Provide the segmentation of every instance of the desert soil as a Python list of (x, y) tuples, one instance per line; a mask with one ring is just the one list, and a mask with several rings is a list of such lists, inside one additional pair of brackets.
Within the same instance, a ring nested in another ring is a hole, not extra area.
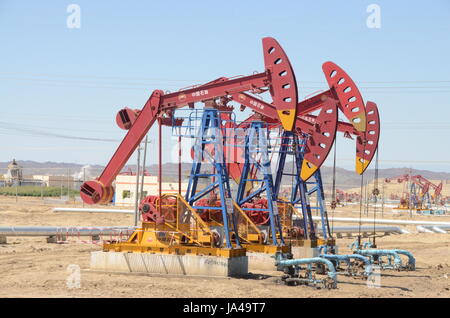
[[(246, 278), (211, 278), (175, 277), (103, 273), (90, 271), (89, 264), (90, 252), (101, 250), (101, 245), (91, 243), (89, 239), (70, 238), (65, 244), (48, 244), (45, 237), (8, 237), (8, 243), (0, 245), (0, 297), (243, 297), (450, 297), (450, 234), (418, 233), (411, 227), (411, 234), (393, 235), (377, 237), (378, 246), (384, 248), (398, 248), (410, 250), (416, 258), (417, 270), (413, 272), (382, 271), (380, 288), (368, 288), (364, 280), (339, 276), (338, 288), (334, 290), (319, 289), (306, 286), (286, 286), (278, 283), (281, 272), (254, 272)], [(128, 226), (133, 224), (133, 216), (128, 214), (82, 213), (53, 213), (52, 208), (62, 204), (53, 204), (37, 199), (19, 198), (17, 203), (14, 198), (0, 197), (0, 226)], [(81, 268), (81, 288), (68, 288), (67, 281), (71, 271), (67, 267), (73, 263)], [(350, 206), (336, 210), (335, 216), (359, 216), (357, 206)], [(338, 239), (340, 253), (348, 252), (347, 245), (354, 239)], [(450, 222), (450, 216), (440, 217), (414, 216), (413, 219), (437, 219)], [(385, 212), (383, 217), (411, 219), (410, 215), (399, 215), (393, 216), (391, 212)], [(80, 204), (67, 204), (65, 206), (80, 206)]]

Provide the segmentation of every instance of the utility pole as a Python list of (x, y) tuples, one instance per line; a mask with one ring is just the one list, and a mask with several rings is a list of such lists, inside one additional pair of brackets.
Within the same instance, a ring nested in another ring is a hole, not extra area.
[(181, 184), (182, 180), (182, 175), (181, 177), (182, 171), (182, 165), (181, 158), (182, 154), (181, 141), (181, 135), (179, 135), (178, 138), (178, 144), (179, 148), (178, 155), (179, 162), (178, 163), (178, 192), (180, 196), (181, 194), (182, 188)]
[(367, 179), (365, 187), (365, 213), (367, 217), (368, 215), (368, 206), (369, 202), (368, 193), (368, 188), (369, 182)]
[(138, 214), (139, 194), (139, 185), (140, 165), (140, 150), (141, 152), (140, 144), (137, 149), (137, 164), (136, 178), (135, 197), (135, 201), (134, 222), (134, 226), (137, 226), (138, 222)]
[(159, 118), (158, 123), (158, 190), (160, 201), (158, 205), (158, 213), (161, 215), (162, 206), (161, 202), (162, 192), (162, 125), (161, 118)]
[(145, 172), (146, 158), (147, 148), (148, 138), (148, 134), (145, 138), (144, 143), (144, 150), (142, 168), (142, 175), (140, 187), (140, 202), (143, 198), (143, 196), (144, 190), (143, 192), (144, 186)]
[(70, 173), (69, 167), (67, 170), (67, 193), (68, 197), (67, 198), (69, 202), (70, 200), (70, 181), (69, 177)]
[[(83, 166), (83, 185), (86, 180), (85, 169)], [(82, 206), (84, 209), (84, 202), (82, 199)]]
[(382, 190), (382, 205), (381, 214), (383, 218), (384, 211), (385, 197), (385, 179), (383, 179)]
[(409, 196), (408, 204), (410, 215), (411, 219), (412, 217), (412, 210), (411, 206), (412, 200), (412, 186), (411, 179), (412, 171), (410, 167), (409, 171), (408, 186), (408, 194), (409, 192), (408, 198)]

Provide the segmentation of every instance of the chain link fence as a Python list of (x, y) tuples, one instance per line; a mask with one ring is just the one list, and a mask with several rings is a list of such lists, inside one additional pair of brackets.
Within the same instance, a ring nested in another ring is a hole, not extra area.
[(32, 197), (44, 199), (57, 199), (63, 201), (80, 201), (79, 192), (80, 187), (84, 181), (95, 179), (102, 171), (102, 168), (94, 168), (88, 166), (80, 168), (39, 168), (27, 167), (21, 168), (15, 172), (11, 171), (6, 168), (0, 169), (0, 196), (15, 196), (17, 201), (21, 197)]

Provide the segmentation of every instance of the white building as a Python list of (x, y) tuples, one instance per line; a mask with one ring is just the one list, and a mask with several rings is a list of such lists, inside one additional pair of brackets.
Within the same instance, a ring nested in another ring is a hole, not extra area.
[(3, 177), (6, 182), (7, 185), (20, 184), (23, 180), (22, 170), (22, 166), (20, 166), (13, 158), (13, 161), (8, 165), (8, 169), (6, 175), (5, 173)]
[(41, 182), (43, 184), (47, 187), (61, 187), (61, 186), (65, 187), (69, 186), (71, 189), (73, 186), (74, 180), (73, 176), (65, 176), (59, 175), (61, 176), (53, 175), (33, 175), (31, 178), (37, 182)]
[[(135, 201), (136, 187), (136, 175), (117, 175), (115, 182), (115, 196), (114, 201), (116, 205), (123, 206), (133, 206)], [(159, 195), (159, 185), (157, 176), (144, 176), (143, 196), (152, 195)], [(178, 193), (178, 182), (162, 182), (162, 193)], [(185, 182), (181, 184), (182, 195), (184, 195), (187, 189), (188, 183)], [(139, 182), (141, 182), (141, 175), (139, 178)], [(140, 183), (139, 188), (140, 190)]]

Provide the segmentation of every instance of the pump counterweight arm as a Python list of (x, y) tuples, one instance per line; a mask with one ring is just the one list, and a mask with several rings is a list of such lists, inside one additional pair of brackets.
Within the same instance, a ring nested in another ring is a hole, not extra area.
[(266, 69), (271, 70), (272, 74), (272, 85), (269, 87), (277, 113), (279, 119), (284, 129), (288, 131), (292, 131), (296, 120), (296, 114), (297, 110), (296, 106), (298, 99), (298, 95), (296, 78), (289, 60), (283, 49), (275, 39), (266, 36), (263, 40), (264, 61)]
[[(337, 131), (351, 134), (357, 136), (356, 149), (356, 163), (355, 167), (358, 174), (362, 174), (367, 169), (375, 154), (378, 144), (380, 132), (380, 125), (378, 109), (376, 104), (369, 101), (366, 105), (364, 113), (366, 131), (358, 131), (354, 123), (349, 123), (338, 121), (336, 114), (337, 127)], [(312, 136), (316, 136), (316, 140), (311, 142), (307, 142), (307, 148), (312, 149), (308, 156), (304, 156), (306, 161), (311, 163), (302, 169), (302, 179), (306, 180), (322, 165), (331, 149), (332, 144), (334, 140), (334, 134), (328, 141), (324, 136), (323, 132), (330, 132), (334, 130), (334, 127), (329, 126), (328, 129), (322, 127), (320, 133), (312, 134)], [(334, 117), (330, 117), (327, 113), (332, 104), (340, 104), (332, 97), (325, 93), (325, 98), (318, 98), (314, 103), (314, 109), (310, 108), (304, 109), (303, 112), (297, 111), (297, 116), (295, 124), (295, 130), (311, 134), (310, 128), (318, 123), (318, 117), (322, 117), (319, 122), (326, 123)], [(274, 106), (250, 95), (245, 93), (231, 94), (232, 99), (251, 109), (257, 113), (266, 117), (267, 121), (273, 122), (276, 117)], [(320, 116), (311, 115), (307, 113), (312, 111), (322, 109)], [(323, 140), (322, 149), (318, 148), (317, 140)], [(309, 146), (309, 144), (315, 144), (315, 149)], [(329, 116), (328, 121), (324, 118)], [(322, 156), (317, 158), (317, 154)]]
[(360, 91), (350, 76), (341, 68), (336, 64), (332, 62), (327, 62), (323, 64), (322, 68), (330, 89), (302, 101), (297, 104), (297, 113), (306, 114), (321, 108), (322, 103), (328, 99), (333, 98), (339, 101), (338, 106), (357, 131), (362, 132), (366, 131), (366, 111)]
[[(301, 178), (306, 181), (321, 167), (332, 147), (336, 132), (337, 124), (337, 115), (336, 100), (330, 98), (322, 102), (320, 114), (315, 118), (314, 122), (309, 121), (307, 117), (302, 116), (298, 112), (294, 124), (294, 130), (298, 133), (302, 133), (309, 136), (305, 146), (304, 159), (302, 165)], [(239, 93), (237, 94), (232, 94), (231, 98), (245, 106), (250, 108), (270, 121), (276, 118), (276, 110), (274, 106), (250, 95), (245, 93)]]
[[(380, 132), (380, 120), (377, 106), (374, 102), (368, 101), (365, 108), (366, 110), (366, 131), (362, 132), (357, 130), (353, 124), (344, 122), (338, 122), (337, 131), (357, 136), (356, 137), (356, 157), (355, 170), (358, 174), (362, 174), (368, 167), (373, 159), (378, 147)], [(314, 123), (317, 116), (309, 114), (302, 116), (304, 119)]]
[(380, 121), (378, 109), (376, 103), (368, 101), (366, 104), (366, 111), (367, 115), (365, 119), (366, 121), (366, 132), (358, 132), (356, 152), (356, 159), (355, 166), (357, 174), (362, 174), (366, 170), (373, 158), (377, 150), (379, 141), (380, 133)]
[(287, 56), (280, 44), (274, 39), (270, 37), (262, 38), (265, 72), (248, 76), (231, 79), (222, 78), (213, 82), (189, 89), (185, 91), (172, 93), (165, 96), (160, 109), (171, 108), (177, 106), (184, 105), (198, 101), (198, 96), (204, 96), (203, 100), (210, 99), (214, 97), (223, 96), (265, 87), (268, 87), (273, 100), (277, 115), (284, 129), (290, 131), (294, 130), (294, 125), (296, 118), (298, 96), (296, 79), (293, 69)]

